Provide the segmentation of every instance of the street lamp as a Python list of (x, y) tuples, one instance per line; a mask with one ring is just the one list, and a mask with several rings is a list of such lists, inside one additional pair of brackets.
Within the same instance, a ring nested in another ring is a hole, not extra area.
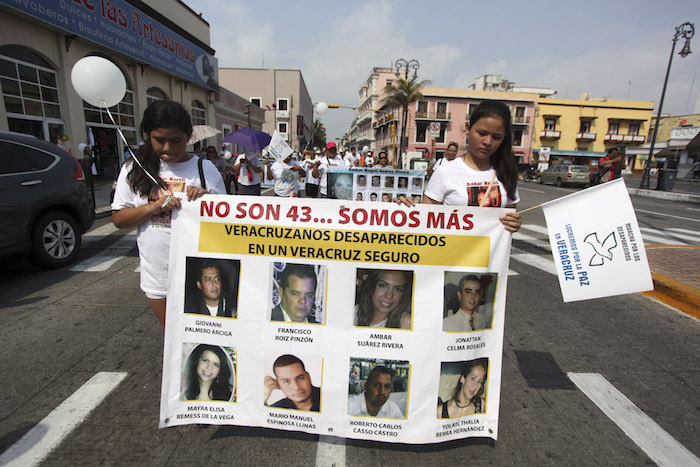
[(402, 69), (405, 71), (405, 79), (408, 80), (409, 69), (414, 69), (414, 79), (417, 75), (417, 70), (419, 69), (420, 65), (418, 61), (414, 59), (408, 61), (404, 59), (398, 59), (395, 63), (396, 70), (395, 74), (398, 78), (399, 74), (399, 70)]
[(640, 184), (640, 188), (645, 189), (649, 189), (650, 181), (650, 169), (656, 138), (658, 131), (659, 122), (665, 96), (666, 89), (676, 44), (680, 36), (683, 36), (686, 42), (679, 55), (684, 58), (691, 53), (690, 46), (690, 40), (694, 35), (694, 26), (691, 22), (686, 22), (675, 28), (672, 47), (664, 82), (655, 124), (653, 131), (648, 158), (645, 163), (642, 179)]
[(395, 136), (396, 122), (392, 114), (386, 111), (382, 110), (375, 109), (354, 107), (348, 106), (343, 106), (336, 104), (327, 104), (324, 102), (320, 102), (316, 104), (316, 111), (319, 115), (323, 115), (327, 112), (329, 108), (340, 108), (374, 112), (381, 113), (388, 115), (391, 119), (392, 158), (392, 165), (396, 164), (395, 140)]

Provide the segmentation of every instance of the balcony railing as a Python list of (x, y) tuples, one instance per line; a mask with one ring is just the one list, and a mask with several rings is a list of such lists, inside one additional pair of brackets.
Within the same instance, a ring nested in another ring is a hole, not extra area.
[(433, 112), (417, 111), (415, 118), (419, 120), (442, 120), (449, 121), (451, 118), (451, 112)]
[(605, 143), (606, 142), (622, 142), (624, 139), (624, 135), (618, 134), (606, 134), (604, 138)]
[(623, 140), (624, 142), (635, 143), (644, 143), (646, 139), (645, 136), (639, 135), (631, 135), (627, 134), (629, 135), (624, 135)]
[(372, 124), (372, 128), (377, 128), (391, 123), (392, 119), (392, 116), (388, 115), (382, 115), (382, 116), (376, 119)]
[(288, 119), (290, 115), (289, 111), (287, 110), (277, 110), (276, 113), (276, 117), (279, 119)]
[(576, 137), (577, 141), (595, 141), (597, 134), (593, 132), (579, 132)]
[(542, 130), (541, 133), (541, 138), (550, 139), (560, 139), (561, 135), (561, 131), (549, 130)]
[(513, 124), (525, 124), (525, 125), (530, 123), (530, 116), (513, 116), (512, 118)]

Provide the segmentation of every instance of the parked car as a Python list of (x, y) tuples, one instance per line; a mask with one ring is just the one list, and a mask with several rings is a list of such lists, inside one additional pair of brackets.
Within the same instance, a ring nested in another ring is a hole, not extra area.
[(76, 259), (81, 247), (81, 235), (91, 227), (95, 218), (94, 198), (79, 162), (63, 150), (50, 143), (32, 136), (0, 131), (0, 257), (26, 253), (34, 264), (47, 268), (58, 268), (71, 263)]
[(564, 185), (570, 185), (589, 186), (589, 171), (588, 167), (581, 165), (551, 165), (544, 171), (540, 171), (537, 177), (537, 181), (539, 184), (548, 183), (552, 183), (560, 187)]

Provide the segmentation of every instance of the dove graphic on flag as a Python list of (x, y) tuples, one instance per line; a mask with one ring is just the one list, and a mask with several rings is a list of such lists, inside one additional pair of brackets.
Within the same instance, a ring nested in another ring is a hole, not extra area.
[(621, 178), (547, 202), (542, 205), (546, 221), (556, 271), (564, 302), (590, 299), (653, 290), (653, 285), (642, 237), (629, 194)]
[(617, 246), (617, 241), (615, 237), (615, 233), (611, 232), (604, 240), (602, 244), (598, 239), (597, 233), (591, 233), (584, 238), (584, 242), (590, 245), (594, 249), (594, 254), (589, 263), (590, 266), (601, 266), (605, 264), (605, 259), (612, 260), (613, 258), (612, 250)]

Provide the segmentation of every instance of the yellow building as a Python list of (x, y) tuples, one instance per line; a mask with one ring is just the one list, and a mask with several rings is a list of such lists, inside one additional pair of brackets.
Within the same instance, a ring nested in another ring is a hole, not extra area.
[[(609, 148), (619, 147), (624, 154), (625, 147), (640, 146), (647, 140), (654, 102), (648, 102), (585, 98), (577, 100), (565, 99), (539, 98), (535, 114), (535, 135), (532, 153), (538, 154), (539, 167), (543, 168), (550, 164), (564, 163), (597, 166), (599, 158), (603, 157)], [(627, 166), (631, 167), (632, 160), (628, 160)]]

